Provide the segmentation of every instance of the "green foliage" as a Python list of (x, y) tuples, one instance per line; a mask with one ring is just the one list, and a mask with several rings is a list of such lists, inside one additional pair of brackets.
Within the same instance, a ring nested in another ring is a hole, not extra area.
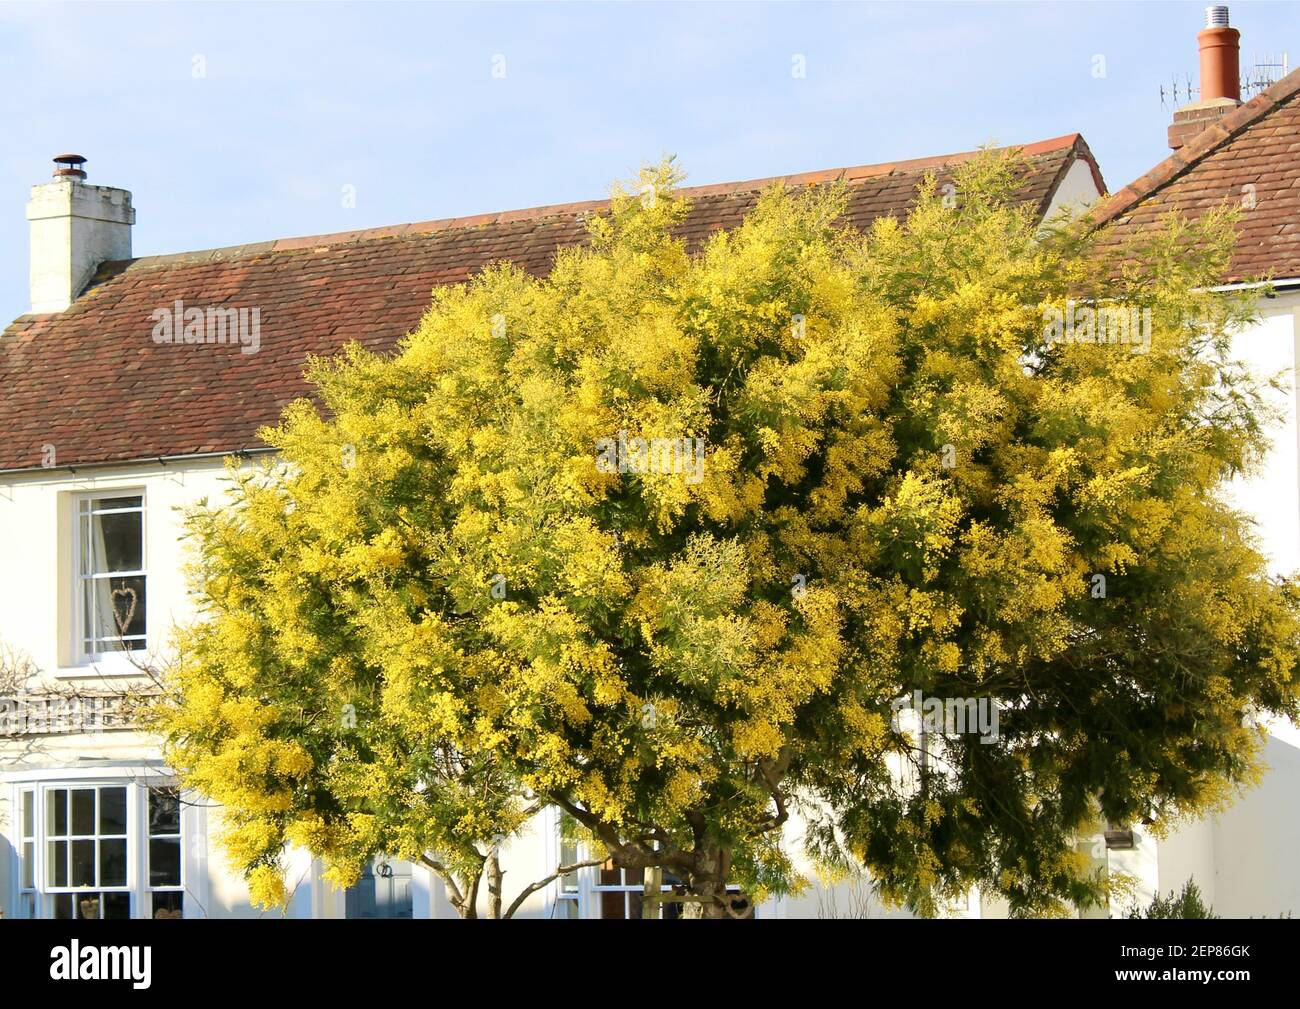
[(1190, 877), (1177, 895), (1171, 890), (1166, 898), (1157, 893), (1147, 909), (1133, 908), (1126, 917), (1132, 919), (1216, 919), (1221, 917), (1213, 913), (1213, 908), (1205, 906), (1198, 886)]

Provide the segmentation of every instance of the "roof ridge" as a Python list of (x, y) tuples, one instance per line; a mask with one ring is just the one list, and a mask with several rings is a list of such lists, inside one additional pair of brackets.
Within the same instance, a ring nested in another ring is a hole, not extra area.
[[(105, 262), (100, 268), (144, 268), (181, 263), (217, 261), (268, 252), (278, 252), (350, 244), (358, 242), (524, 221), (571, 217), (610, 206), (610, 199), (593, 200), (383, 226), (367, 229), (266, 240), (258, 242)], [(1087, 158), (1101, 187), (1098, 167), (1081, 135), (1077, 132), (1035, 142), (896, 161), (821, 170), (681, 188), (677, 192), (690, 198), (754, 192), (779, 182), (794, 185), (814, 185), (843, 179), (850, 182), (966, 162), (987, 150), (1014, 151), (1032, 157), (1074, 148)]]
[(1180, 176), (1216, 150), (1295, 97), (1300, 90), (1300, 69), (1299, 67), (1250, 100), (1214, 122), (1149, 171), (1100, 203), (1087, 216), (1088, 225), (1095, 227), (1108, 223)]

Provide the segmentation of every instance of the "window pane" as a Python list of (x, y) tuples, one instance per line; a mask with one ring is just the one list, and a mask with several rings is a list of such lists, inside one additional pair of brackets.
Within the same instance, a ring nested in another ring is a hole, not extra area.
[(152, 789), (149, 794), (149, 826), (150, 834), (180, 834), (180, 805), (178, 792), (173, 789)]
[(48, 844), (47, 851), (47, 878), (49, 886), (67, 886), (67, 878), (68, 841), (53, 841)]
[(175, 891), (169, 892), (158, 892), (151, 894), (152, 904), (152, 918), (157, 919), (179, 919), (183, 917), (183, 893)]
[(22, 859), (21, 887), (25, 889), (35, 889), (34, 872), (34, 842), (28, 841), (23, 843), (21, 861)]
[(130, 894), (125, 892), (86, 892), (73, 895), (58, 895), (69, 897), (75, 907), (78, 917), (87, 920), (110, 919), (130, 919)]
[[(146, 579), (142, 575), (88, 580), (84, 584), (85, 635), (84, 650), (88, 652), (108, 652), (122, 650), (122, 639), (140, 639), (146, 632)], [(143, 646), (139, 641), (126, 640), (127, 649)]]
[(104, 835), (127, 834), (126, 803), (126, 789), (119, 787), (101, 789), (99, 795), (99, 833)]
[(95, 865), (95, 842), (91, 840), (72, 841), (72, 853), (71, 886), (92, 886), (97, 884)]
[[(578, 861), (578, 846), (576, 841), (569, 839), (561, 838), (559, 849), (559, 859), (561, 865), (569, 865)], [(568, 893), (576, 893), (579, 888), (578, 872), (574, 871), (564, 875), (561, 880), (561, 891)]]
[[(83, 511), (78, 523), (78, 535), (80, 546), (78, 564), (79, 575), (86, 576), (95, 573), (98, 568), (96, 560), (98, 555), (91, 534), (92, 528), (87, 509), (83, 507)], [(83, 502), (83, 506), (89, 503)]]
[(64, 836), (68, 833), (67, 826), (67, 789), (56, 789), (47, 792), (47, 830), (51, 835)]
[(143, 499), (139, 494), (134, 496), (108, 497), (95, 499), (89, 502), (90, 510), (95, 512), (110, 511), (125, 509), (138, 509), (142, 507)]
[(87, 652), (98, 651), (97, 642), (101, 638), (99, 612), (101, 605), (106, 612), (112, 609), (107, 599), (100, 600), (100, 596), (111, 591), (111, 587), (103, 580), (87, 580), (82, 582), (82, 604), (83, 624), (82, 628), (83, 650)]
[(22, 836), (28, 838), (34, 837), (34, 802), (33, 791), (23, 791), (21, 800), (22, 808)]
[(152, 839), (149, 844), (149, 877), (151, 886), (177, 886), (181, 883), (180, 839)]
[(100, 870), (98, 884), (104, 886), (125, 886), (127, 879), (127, 843), (125, 839), (100, 840), (99, 846)]
[(73, 909), (73, 894), (57, 894), (49, 899), (49, 904), (51, 916), (57, 919), (70, 919), (74, 918)]
[(73, 789), (71, 793), (72, 835), (91, 835), (95, 834), (94, 819), (95, 790), (91, 789)]
[(116, 893), (107, 893), (100, 895), (102, 900), (102, 912), (101, 917), (108, 919), (130, 919), (130, 894), (123, 892)]
[(29, 893), (20, 895), (18, 904), (19, 908), (19, 915), (20, 919), (30, 920), (36, 918), (36, 894)]
[(600, 893), (601, 919), (622, 919), (626, 917), (625, 906), (625, 893), (620, 891), (606, 891)]
[[(139, 511), (113, 514), (90, 514), (83, 523), (82, 528), (86, 548), (83, 554), (83, 574), (95, 574), (139, 570), (143, 569), (142, 534), (143, 516)], [(96, 503), (96, 508), (121, 507), (120, 502), (134, 502), (138, 507), (140, 498), (126, 499), (107, 499)], [(119, 502), (115, 506), (109, 502)]]

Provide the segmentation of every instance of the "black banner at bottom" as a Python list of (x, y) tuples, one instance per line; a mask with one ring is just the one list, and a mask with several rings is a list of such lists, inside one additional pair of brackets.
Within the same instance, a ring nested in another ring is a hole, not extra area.
[(702, 972), (735, 995), (769, 996), (786, 987), (804, 991), (867, 983), (867, 970), (929, 988), (949, 982), (959, 985), (953, 996), (1002, 994), (1069, 991), (1078, 994), (1125, 987), (1166, 990), (1182, 995), (1195, 986), (1222, 994), (1260, 984), (1280, 986), (1293, 974), (1296, 932), (1290, 920), (1122, 921), (922, 921), (890, 920), (757, 922), (744, 928), (700, 922), (609, 922), (320, 921), (266, 920), (72, 923), (49, 921), (7, 921), (0, 924), (0, 957), (7, 994), (52, 988), (77, 998), (109, 990), (129, 998), (161, 995), (340, 996), (353, 992), (373, 999), (378, 976), (394, 985), (431, 983), (427, 996), (468, 984), (492, 996), (569, 976), (584, 987), (605, 972), (625, 986), (644, 968), (655, 972), (654, 992), (701, 996)]

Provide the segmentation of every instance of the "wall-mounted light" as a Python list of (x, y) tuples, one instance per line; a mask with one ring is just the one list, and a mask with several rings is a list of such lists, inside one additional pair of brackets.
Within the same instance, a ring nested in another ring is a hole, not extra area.
[(1135, 839), (1133, 829), (1109, 829), (1104, 832), (1105, 846), (1110, 850), (1128, 850), (1135, 848)]

